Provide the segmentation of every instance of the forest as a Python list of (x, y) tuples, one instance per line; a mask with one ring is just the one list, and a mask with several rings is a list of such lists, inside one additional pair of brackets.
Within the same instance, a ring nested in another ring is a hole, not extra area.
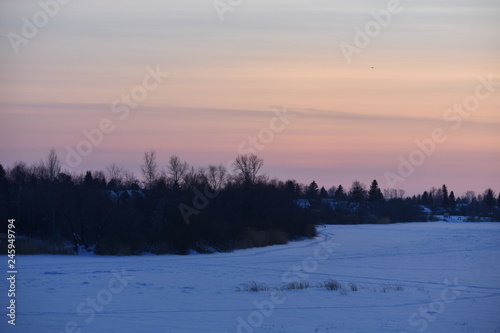
[[(490, 220), (500, 221), (500, 197), (490, 188), (479, 194), (469, 190), (460, 197), (443, 185), (415, 196), (405, 196), (405, 191), (400, 189), (381, 189), (375, 179), (368, 186), (356, 180), (348, 189), (341, 186), (321, 187), (314, 181), (306, 185), (290, 180), (282, 181), (259, 173), (265, 161), (253, 154), (237, 156), (229, 169), (222, 165), (210, 165), (205, 168), (195, 168), (177, 156), (170, 156), (165, 168), (161, 168), (155, 150), (145, 152), (141, 165), (142, 181), (132, 173), (113, 163), (107, 166), (104, 171), (88, 171), (78, 174), (64, 170), (55, 150), (51, 150), (45, 159), (31, 165), (19, 161), (10, 167), (0, 166), (0, 230), (7, 230), (8, 219), (16, 219), (16, 248), (18, 254), (55, 253), (73, 254), (88, 251), (103, 255), (138, 255), (143, 253), (164, 254), (188, 254), (194, 251), (202, 253), (220, 252), (285, 243), (292, 240), (315, 237), (317, 224), (351, 224), (413, 222), (435, 221), (435, 215), (455, 215), (466, 216), (468, 221)], [(6, 246), (1, 245), (1, 252), (6, 253)]]

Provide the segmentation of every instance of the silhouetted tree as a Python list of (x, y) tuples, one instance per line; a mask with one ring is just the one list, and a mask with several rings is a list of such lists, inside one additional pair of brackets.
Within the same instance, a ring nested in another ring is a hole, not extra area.
[(328, 193), (324, 187), (322, 186), (320, 190), (319, 196), (322, 198), (327, 198), (329, 196)]
[(443, 184), (442, 187), (441, 191), (442, 193), (442, 205), (445, 209), (448, 208), (449, 204), (449, 197), (448, 190), (445, 184)]
[(46, 159), (46, 167), (49, 179), (51, 180), (55, 180), (61, 171), (61, 163), (55, 150), (56, 149), (51, 149)]
[(429, 195), (430, 194), (426, 191), (424, 191), (421, 199), (421, 204), (427, 206), (430, 204)]
[(342, 185), (339, 185), (336, 191), (335, 192), (334, 198), (338, 201), (342, 201), (346, 200), (346, 196), (347, 197), (345, 193)]
[(468, 190), (468, 192), (467, 190), (462, 198), (462, 199), (466, 201), (464, 202), (469, 204), (472, 203), (475, 199), (476, 201), (476, 195), (474, 191)]
[(156, 153), (154, 149), (149, 152), (144, 153), (143, 163), (141, 166), (141, 171), (145, 180), (146, 186), (150, 191), (158, 176), (158, 166), (156, 160)]
[(335, 196), (336, 188), (337, 187), (333, 186), (329, 188), (328, 191), (328, 195), (333, 198)]
[(205, 177), (206, 175), (207, 182), (210, 187), (212, 191), (216, 192), (220, 191), (225, 184), (225, 183), (227, 179), (227, 171), (225, 167), (221, 164), (219, 165), (209, 165), (208, 169), (206, 170)]
[(491, 209), (494, 206), (496, 202), (495, 198), (495, 194), (493, 190), (490, 188), (484, 192), (483, 198), (483, 202)]
[(116, 190), (122, 186), (123, 184), (123, 179), (124, 169), (118, 166), (114, 163), (112, 163), (106, 167), (106, 171), (108, 182), (108, 183), (107, 187), (112, 190)]
[(167, 175), (167, 179), (174, 189), (180, 188), (180, 182), (188, 171), (189, 167), (187, 162), (181, 160), (179, 156), (174, 155), (170, 157), (169, 162), (166, 173)]
[(431, 209), (434, 208), (434, 196), (432, 192), (429, 192), (428, 201), (429, 199), (429, 206)]
[(375, 180), (373, 180), (370, 187), (368, 194), (369, 200), (371, 202), (380, 202), (384, 200), (384, 197), (380, 189), (377, 181)]
[(383, 193), (384, 198), (389, 200), (392, 199), (403, 199), (404, 197), (405, 192), (403, 189), (399, 189), (391, 188), (389, 189), (384, 189)]
[(449, 207), (454, 208), (456, 207), (456, 200), (455, 196), (454, 191), (451, 191), (449, 195)]
[(263, 160), (259, 158), (254, 153), (249, 155), (239, 155), (233, 164), (234, 171), (237, 173), (237, 177), (245, 184), (254, 184), (257, 180), (257, 175), (259, 171), (263, 165)]
[(7, 175), (3, 166), (0, 163), (0, 191), (8, 189), (7, 188), (8, 184)]
[(365, 201), (367, 197), (367, 195), (366, 186), (362, 183), (358, 181), (354, 181), (349, 192), (349, 196), (352, 202), (361, 203)]
[(318, 187), (317, 183), (313, 180), (307, 188), (306, 195), (309, 198), (316, 198), (318, 195)]

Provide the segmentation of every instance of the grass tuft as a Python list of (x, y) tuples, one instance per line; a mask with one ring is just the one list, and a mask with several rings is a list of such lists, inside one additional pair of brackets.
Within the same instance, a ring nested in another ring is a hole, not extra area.
[(324, 288), (328, 290), (338, 290), (342, 288), (342, 284), (337, 281), (332, 279), (330, 279), (323, 284)]
[(236, 287), (236, 291), (249, 291), (254, 292), (265, 291), (269, 290), (269, 287), (265, 284), (260, 284), (254, 281), (249, 282), (251, 283), (240, 285)]
[(350, 284), (349, 282), (349, 287), (351, 291), (357, 291), (359, 290), (357, 285), (356, 284), (351, 282)]
[(309, 288), (310, 285), (308, 281), (293, 281), (295, 282), (291, 282), (285, 285), (280, 289), (284, 290), (296, 290), (305, 289)]

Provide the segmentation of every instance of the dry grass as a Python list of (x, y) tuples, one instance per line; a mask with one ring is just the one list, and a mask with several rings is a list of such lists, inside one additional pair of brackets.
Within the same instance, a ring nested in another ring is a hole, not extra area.
[(309, 288), (310, 285), (309, 282), (305, 281), (293, 281), (295, 282), (291, 282), (285, 285), (280, 288), (282, 290), (296, 290), (305, 289)]
[(338, 290), (342, 288), (342, 284), (337, 281), (333, 279), (329, 279), (331, 280), (326, 281), (323, 285), (324, 288), (328, 290)]
[(237, 288), (236, 286), (236, 291), (248, 291), (255, 292), (264, 291), (268, 291), (269, 289), (269, 287), (265, 284), (260, 284), (254, 281), (251, 281), (250, 283), (238, 286)]

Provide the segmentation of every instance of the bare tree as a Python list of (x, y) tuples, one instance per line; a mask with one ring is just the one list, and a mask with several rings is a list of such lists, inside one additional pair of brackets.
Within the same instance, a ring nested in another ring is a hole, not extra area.
[(148, 189), (151, 189), (158, 176), (158, 166), (156, 160), (156, 154), (155, 150), (151, 150), (150, 152), (145, 152), (144, 155), (144, 161), (142, 165), (141, 166), (141, 171), (145, 180), (145, 183)]
[(367, 186), (359, 181), (354, 181), (349, 192), (349, 195), (352, 201), (355, 202), (359, 203), (363, 202), (367, 199), (368, 193), (366, 187)]
[(112, 163), (106, 167), (106, 173), (108, 177), (108, 181), (114, 181), (118, 184), (121, 184), (123, 181), (124, 169), (122, 168), (115, 164), (117, 163)]
[(403, 198), (405, 194), (405, 190), (401, 189), (397, 189), (391, 188), (389, 189), (384, 189), (383, 192), (383, 196), (387, 199), (401, 199)]
[(213, 165), (209, 165), (205, 175), (208, 183), (212, 190), (215, 192), (219, 191), (224, 185), (226, 181), (227, 177), (227, 171), (225, 167), (221, 164), (217, 166)]
[(52, 180), (58, 177), (58, 176), (61, 171), (61, 163), (58, 157), (57, 153), (55, 149), (51, 149), (47, 157), (46, 161), (46, 165), (48, 176)]
[(335, 195), (335, 193), (337, 189), (335, 186), (333, 186), (329, 188), (328, 191), (328, 195), (333, 198)]
[(42, 160), (39, 161), (41, 162), (33, 164), (33, 165), (29, 167), (31, 173), (37, 177), (39, 179), (45, 179), (49, 178), (48, 171), (46, 163)]
[(181, 181), (185, 175), (188, 170), (188, 164), (180, 159), (178, 156), (174, 155), (172, 156), (171, 156), (169, 160), (169, 164), (167, 167), (167, 179), (175, 186), (179, 186)]
[(467, 190), (463, 196), (463, 198), (466, 202), (467, 203), (472, 203), (475, 198), (476, 200), (476, 195), (474, 191), (470, 190)]
[(130, 189), (136, 185), (138, 186), (138, 180), (135, 176), (133, 172), (126, 170), (124, 170), (123, 173), (123, 180), (125, 187)]
[(192, 166), (192, 167), (187, 169), (189, 170), (184, 174), (183, 179), (183, 184), (188, 188), (194, 188), (198, 186), (202, 186), (204, 184), (205, 178), (206, 178), (204, 173), (205, 173), (203, 169), (199, 169), (197, 170)]
[(237, 177), (239, 177), (243, 182), (247, 184), (251, 184), (255, 183), (257, 179), (257, 175), (259, 171), (263, 165), (263, 159), (258, 158), (254, 153), (249, 155), (239, 155), (233, 164), (234, 171), (237, 172)]

